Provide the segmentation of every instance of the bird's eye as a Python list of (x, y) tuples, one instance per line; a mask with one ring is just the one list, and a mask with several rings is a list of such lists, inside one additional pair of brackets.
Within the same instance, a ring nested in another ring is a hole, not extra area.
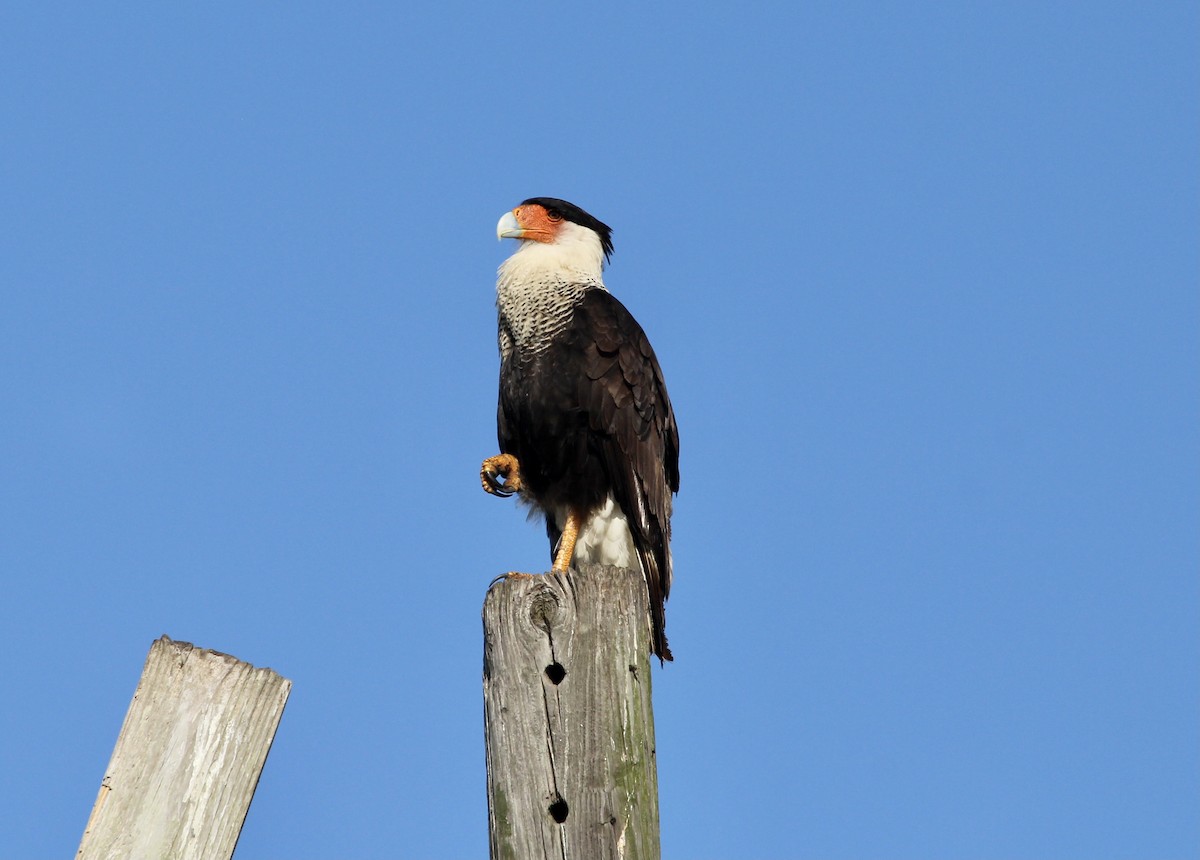
[(558, 222), (562, 220), (562, 215), (560, 211), (554, 208), (550, 208), (546, 210), (549, 219), (554, 222)]

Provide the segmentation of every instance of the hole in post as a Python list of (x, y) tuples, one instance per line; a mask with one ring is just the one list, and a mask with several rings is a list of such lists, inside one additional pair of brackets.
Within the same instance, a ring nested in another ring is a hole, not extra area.
[(546, 667), (545, 672), (548, 679), (555, 685), (560, 684), (566, 676), (566, 670), (559, 662), (554, 662)]
[(555, 822), (562, 825), (566, 821), (568, 814), (568, 806), (565, 800), (559, 795), (555, 801), (551, 803), (548, 809), (549, 813)]

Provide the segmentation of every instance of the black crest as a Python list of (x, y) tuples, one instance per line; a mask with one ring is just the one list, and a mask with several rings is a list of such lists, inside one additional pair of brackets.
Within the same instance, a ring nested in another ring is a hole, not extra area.
[(560, 217), (571, 222), (590, 229), (596, 232), (600, 238), (606, 261), (610, 259), (613, 252), (612, 231), (610, 227), (579, 207), (567, 201), (558, 198), (546, 197), (535, 197), (523, 201), (521, 205), (542, 205), (552, 217)]

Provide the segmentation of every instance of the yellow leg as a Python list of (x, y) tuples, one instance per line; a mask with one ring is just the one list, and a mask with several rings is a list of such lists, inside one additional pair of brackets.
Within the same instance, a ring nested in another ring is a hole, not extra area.
[(572, 560), (582, 518), (577, 511), (571, 510), (565, 523), (552, 569), (556, 572), (565, 572), (569, 567)]
[(510, 454), (500, 454), (484, 460), (481, 467), (480, 476), (482, 487), (486, 492), (503, 497), (508, 497), (519, 491), (522, 485), (518, 460)]

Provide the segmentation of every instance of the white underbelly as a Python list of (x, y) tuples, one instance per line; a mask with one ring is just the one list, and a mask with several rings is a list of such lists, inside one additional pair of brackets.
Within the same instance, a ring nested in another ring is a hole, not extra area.
[[(574, 553), (574, 560), (587, 563), (611, 565), (641, 570), (641, 564), (636, 553), (631, 533), (625, 517), (619, 507), (610, 496), (604, 504), (583, 526), (577, 540)], [(565, 511), (555, 511), (556, 524), (561, 532), (565, 521)]]

